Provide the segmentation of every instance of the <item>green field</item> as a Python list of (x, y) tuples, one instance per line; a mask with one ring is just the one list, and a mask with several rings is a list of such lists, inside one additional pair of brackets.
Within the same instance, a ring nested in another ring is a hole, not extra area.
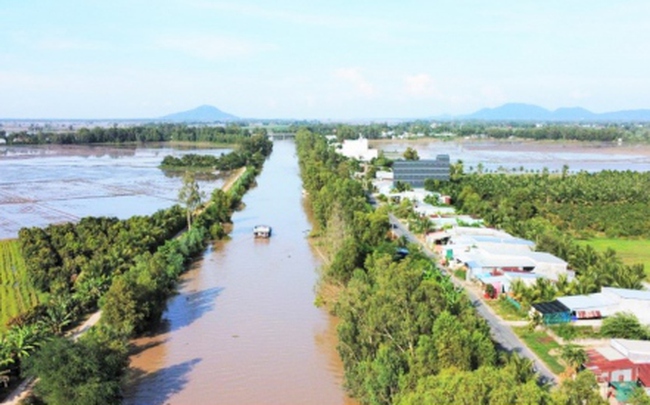
[(38, 303), (38, 296), (27, 280), (25, 262), (20, 252), (18, 240), (2, 240), (0, 243), (0, 333), (5, 329), (5, 323), (14, 316)]
[(646, 275), (646, 278), (650, 280), (650, 240), (633, 240), (610, 238), (594, 238), (587, 240), (579, 241), (580, 244), (588, 244), (598, 251), (603, 252), (610, 248), (614, 249), (622, 259), (625, 264), (629, 265), (643, 263)]
[(553, 373), (558, 374), (564, 370), (564, 366), (561, 365), (556, 357), (549, 352), (553, 351), (557, 352), (560, 348), (560, 345), (544, 331), (532, 331), (527, 327), (512, 327), (513, 331), (523, 340), (527, 347), (533, 351), (549, 368)]

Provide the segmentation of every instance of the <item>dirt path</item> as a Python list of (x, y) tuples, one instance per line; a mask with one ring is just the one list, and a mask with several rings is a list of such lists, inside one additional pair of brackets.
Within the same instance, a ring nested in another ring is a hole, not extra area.
[[(31, 393), (35, 382), (33, 379), (26, 379), (11, 393), (10, 393), (0, 405), (17, 405)], [(95, 313), (91, 314), (89, 318), (76, 328), (72, 332), (69, 336), (74, 340), (77, 340), (92, 327), (98, 323), (101, 318), (101, 309)], [(239, 169), (227, 179), (222, 187), (222, 190), (227, 191), (231, 188), (246, 170), (246, 166)], [(177, 238), (180, 234), (176, 236)]]
[[(17, 405), (31, 393), (35, 382), (33, 379), (29, 378), (22, 382), (19, 386), (15, 388), (13, 392), (5, 398), (5, 400), (0, 404), (5, 405)], [(97, 323), (101, 317), (101, 311), (98, 311), (90, 315), (81, 325), (74, 329), (73, 329), (69, 335), (75, 341)]]
[(222, 190), (225, 192), (229, 191), (229, 190), (234, 184), (243, 174), (246, 171), (247, 167), (243, 167), (236, 170), (234, 174), (233, 174), (225, 181), (223, 187), (222, 185)]

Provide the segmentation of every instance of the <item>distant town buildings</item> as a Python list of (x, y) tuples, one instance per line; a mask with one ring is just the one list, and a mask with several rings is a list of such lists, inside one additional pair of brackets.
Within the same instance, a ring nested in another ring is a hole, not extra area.
[(396, 160), (393, 164), (394, 180), (394, 184), (398, 182), (407, 183), (414, 187), (424, 187), (425, 180), (430, 179), (444, 181), (448, 181), (450, 177), (450, 160), (449, 155), (444, 154), (442, 155), (437, 155), (435, 160)]

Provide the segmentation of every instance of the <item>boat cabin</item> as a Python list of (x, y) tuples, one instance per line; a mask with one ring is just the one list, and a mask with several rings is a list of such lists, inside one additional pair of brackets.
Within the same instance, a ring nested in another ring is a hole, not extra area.
[(254, 227), (253, 232), (255, 238), (268, 238), (271, 236), (272, 230), (270, 226), (262, 225), (258, 225)]

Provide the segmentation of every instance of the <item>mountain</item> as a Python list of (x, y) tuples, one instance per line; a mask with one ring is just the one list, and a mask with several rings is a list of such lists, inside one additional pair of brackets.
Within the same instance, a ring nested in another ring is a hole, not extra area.
[(461, 117), (463, 118), (481, 120), (548, 120), (550, 117), (550, 112), (543, 108), (535, 105), (519, 103), (510, 103), (494, 108), (485, 108), (467, 116)]
[(601, 113), (594, 113), (581, 107), (561, 108), (551, 111), (536, 105), (520, 103), (510, 103), (494, 108), (488, 108), (482, 109), (474, 113), (467, 115), (454, 117), (455, 119), (493, 121), (650, 121), (650, 109), (629, 110)]
[(222, 111), (215, 107), (207, 105), (203, 105), (196, 108), (189, 110), (166, 115), (160, 118), (160, 120), (178, 122), (204, 122), (227, 121), (237, 120), (239, 118), (231, 114)]

